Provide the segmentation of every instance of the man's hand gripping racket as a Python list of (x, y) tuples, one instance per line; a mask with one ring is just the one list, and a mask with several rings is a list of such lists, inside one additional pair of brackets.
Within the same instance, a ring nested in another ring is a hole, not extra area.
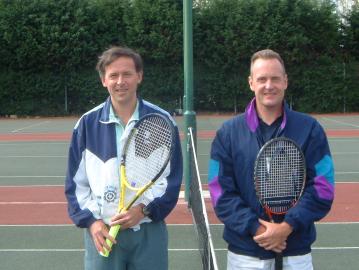
[[(267, 142), (259, 151), (255, 164), (254, 179), (257, 196), (260, 202), (271, 222), (273, 222), (273, 215), (285, 215), (289, 209), (297, 203), (303, 192), (306, 179), (306, 168), (304, 156), (299, 146), (293, 141), (284, 137), (278, 137)], [(275, 270), (282, 269), (282, 253), (277, 253), (275, 264)]]
[[(118, 208), (118, 212), (124, 212), (130, 209), (133, 205), (140, 197), (162, 174), (167, 166), (172, 154), (174, 141), (174, 128), (169, 119), (159, 114), (147, 114), (137, 122), (132, 129), (124, 147), (120, 168), (120, 183), (121, 191)], [(109, 234), (115, 239), (121, 227), (120, 225), (115, 225), (110, 228)], [(104, 257), (108, 257), (110, 252), (105, 247), (103, 252), (99, 253)], [(107, 245), (111, 248), (113, 244), (108, 238), (106, 241)]]

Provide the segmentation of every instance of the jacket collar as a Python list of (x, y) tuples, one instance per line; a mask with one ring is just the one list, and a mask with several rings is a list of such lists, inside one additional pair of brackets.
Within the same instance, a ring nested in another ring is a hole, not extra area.
[[(111, 99), (109, 96), (104, 103), (100, 117), (100, 122), (106, 124), (113, 123), (113, 122), (110, 118), (110, 110), (112, 105), (111, 103)], [(138, 104), (139, 118), (141, 118), (145, 113), (145, 108), (143, 105), (143, 101), (142, 99), (138, 97)]]
[[(258, 116), (256, 109), (256, 100), (257, 99), (253, 98), (246, 108), (245, 112), (245, 116), (247, 125), (251, 131), (251, 132), (255, 132), (257, 129), (259, 125), (259, 121)], [(283, 119), (279, 129), (283, 130), (285, 128), (287, 121), (287, 115), (289, 111), (289, 108), (286, 102), (283, 102)]]

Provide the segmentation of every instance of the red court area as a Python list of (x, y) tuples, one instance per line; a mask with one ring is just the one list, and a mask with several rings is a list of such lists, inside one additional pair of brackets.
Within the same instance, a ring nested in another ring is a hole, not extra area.
[[(20, 225), (24, 224), (28, 225), (45, 224), (70, 224), (72, 223), (67, 214), (67, 204), (65, 199), (63, 186), (23, 186), (19, 187), (11, 186), (0, 187), (0, 224), (7, 225)], [(321, 222), (359, 222), (359, 188), (359, 183), (337, 183), (336, 188), (334, 204), (330, 214)], [(71, 133), (13, 133), (11, 134), (0, 134), (0, 141), (70, 141)], [(193, 222), (185, 200), (180, 198), (176, 207), (166, 220), (168, 224), (189, 224)], [(326, 130), (328, 137), (359, 137), (359, 129), (351, 129), (349, 130)], [(220, 223), (215, 214), (209, 199), (205, 199), (210, 223), (215, 224)], [(210, 139), (214, 137), (216, 131), (198, 131), (198, 138), (205, 139)], [(204, 189), (207, 188), (205, 184)]]
[[(45, 224), (70, 224), (72, 223), (67, 214), (67, 206), (64, 194), (64, 190), (62, 186), (33, 187), (0, 187), (0, 224), (11, 225), (20, 225), (24, 224), (28, 225)], [(322, 222), (359, 222), (359, 193), (359, 184), (355, 183), (338, 183), (336, 186), (336, 193), (333, 207), (330, 213)], [(192, 224), (192, 219), (187, 207), (187, 203), (181, 198), (176, 207), (165, 221), (169, 224)], [(220, 223), (215, 215), (209, 199), (205, 199), (210, 223), (215, 224)]]
[[(11, 133), (6, 133), (4, 134), (0, 134), (0, 141), (69, 141), (71, 137), (71, 133), (15, 133), (17, 134)], [(342, 130), (326, 130), (326, 133), (329, 138), (338, 137), (346, 138), (351, 137), (359, 137), (359, 129), (344, 129)], [(205, 131), (197, 131), (197, 137), (203, 139), (211, 139), (215, 137), (216, 131), (210, 130)], [(183, 133), (181, 133), (181, 138), (183, 138)]]

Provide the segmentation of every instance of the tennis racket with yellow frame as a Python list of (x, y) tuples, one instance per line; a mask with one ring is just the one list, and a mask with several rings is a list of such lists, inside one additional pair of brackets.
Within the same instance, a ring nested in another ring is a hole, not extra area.
[[(134, 125), (124, 146), (120, 167), (120, 188), (121, 188), (118, 208), (118, 212), (124, 212), (130, 209), (146, 190), (147, 190), (158, 180), (165, 170), (173, 152), (175, 135), (173, 123), (166, 117), (160, 114), (153, 113), (144, 116)], [(114, 238), (118, 235), (121, 225), (115, 225), (110, 228), (109, 234)], [(99, 253), (104, 257), (108, 257), (110, 252), (104, 248), (104, 252)], [(108, 238), (106, 241), (107, 245), (111, 248), (113, 244)]]

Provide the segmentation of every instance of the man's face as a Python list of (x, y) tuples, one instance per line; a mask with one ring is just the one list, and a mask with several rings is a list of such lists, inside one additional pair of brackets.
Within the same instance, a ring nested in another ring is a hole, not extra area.
[(282, 107), (282, 102), (284, 98), (285, 91), (288, 84), (287, 77), (281, 64), (277, 59), (259, 59), (254, 62), (252, 66), (251, 75), (249, 78), (249, 83), (251, 90), (255, 93), (257, 108), (259, 105), (260, 109), (268, 109), (266, 110), (281, 109)]
[(142, 80), (142, 72), (137, 72), (135, 68), (135, 64), (132, 58), (128, 57), (120, 57), (105, 68), (105, 76), (101, 79), (103, 86), (107, 88), (114, 106), (119, 105), (125, 105), (129, 103), (134, 102), (137, 98), (136, 94), (138, 85)]

